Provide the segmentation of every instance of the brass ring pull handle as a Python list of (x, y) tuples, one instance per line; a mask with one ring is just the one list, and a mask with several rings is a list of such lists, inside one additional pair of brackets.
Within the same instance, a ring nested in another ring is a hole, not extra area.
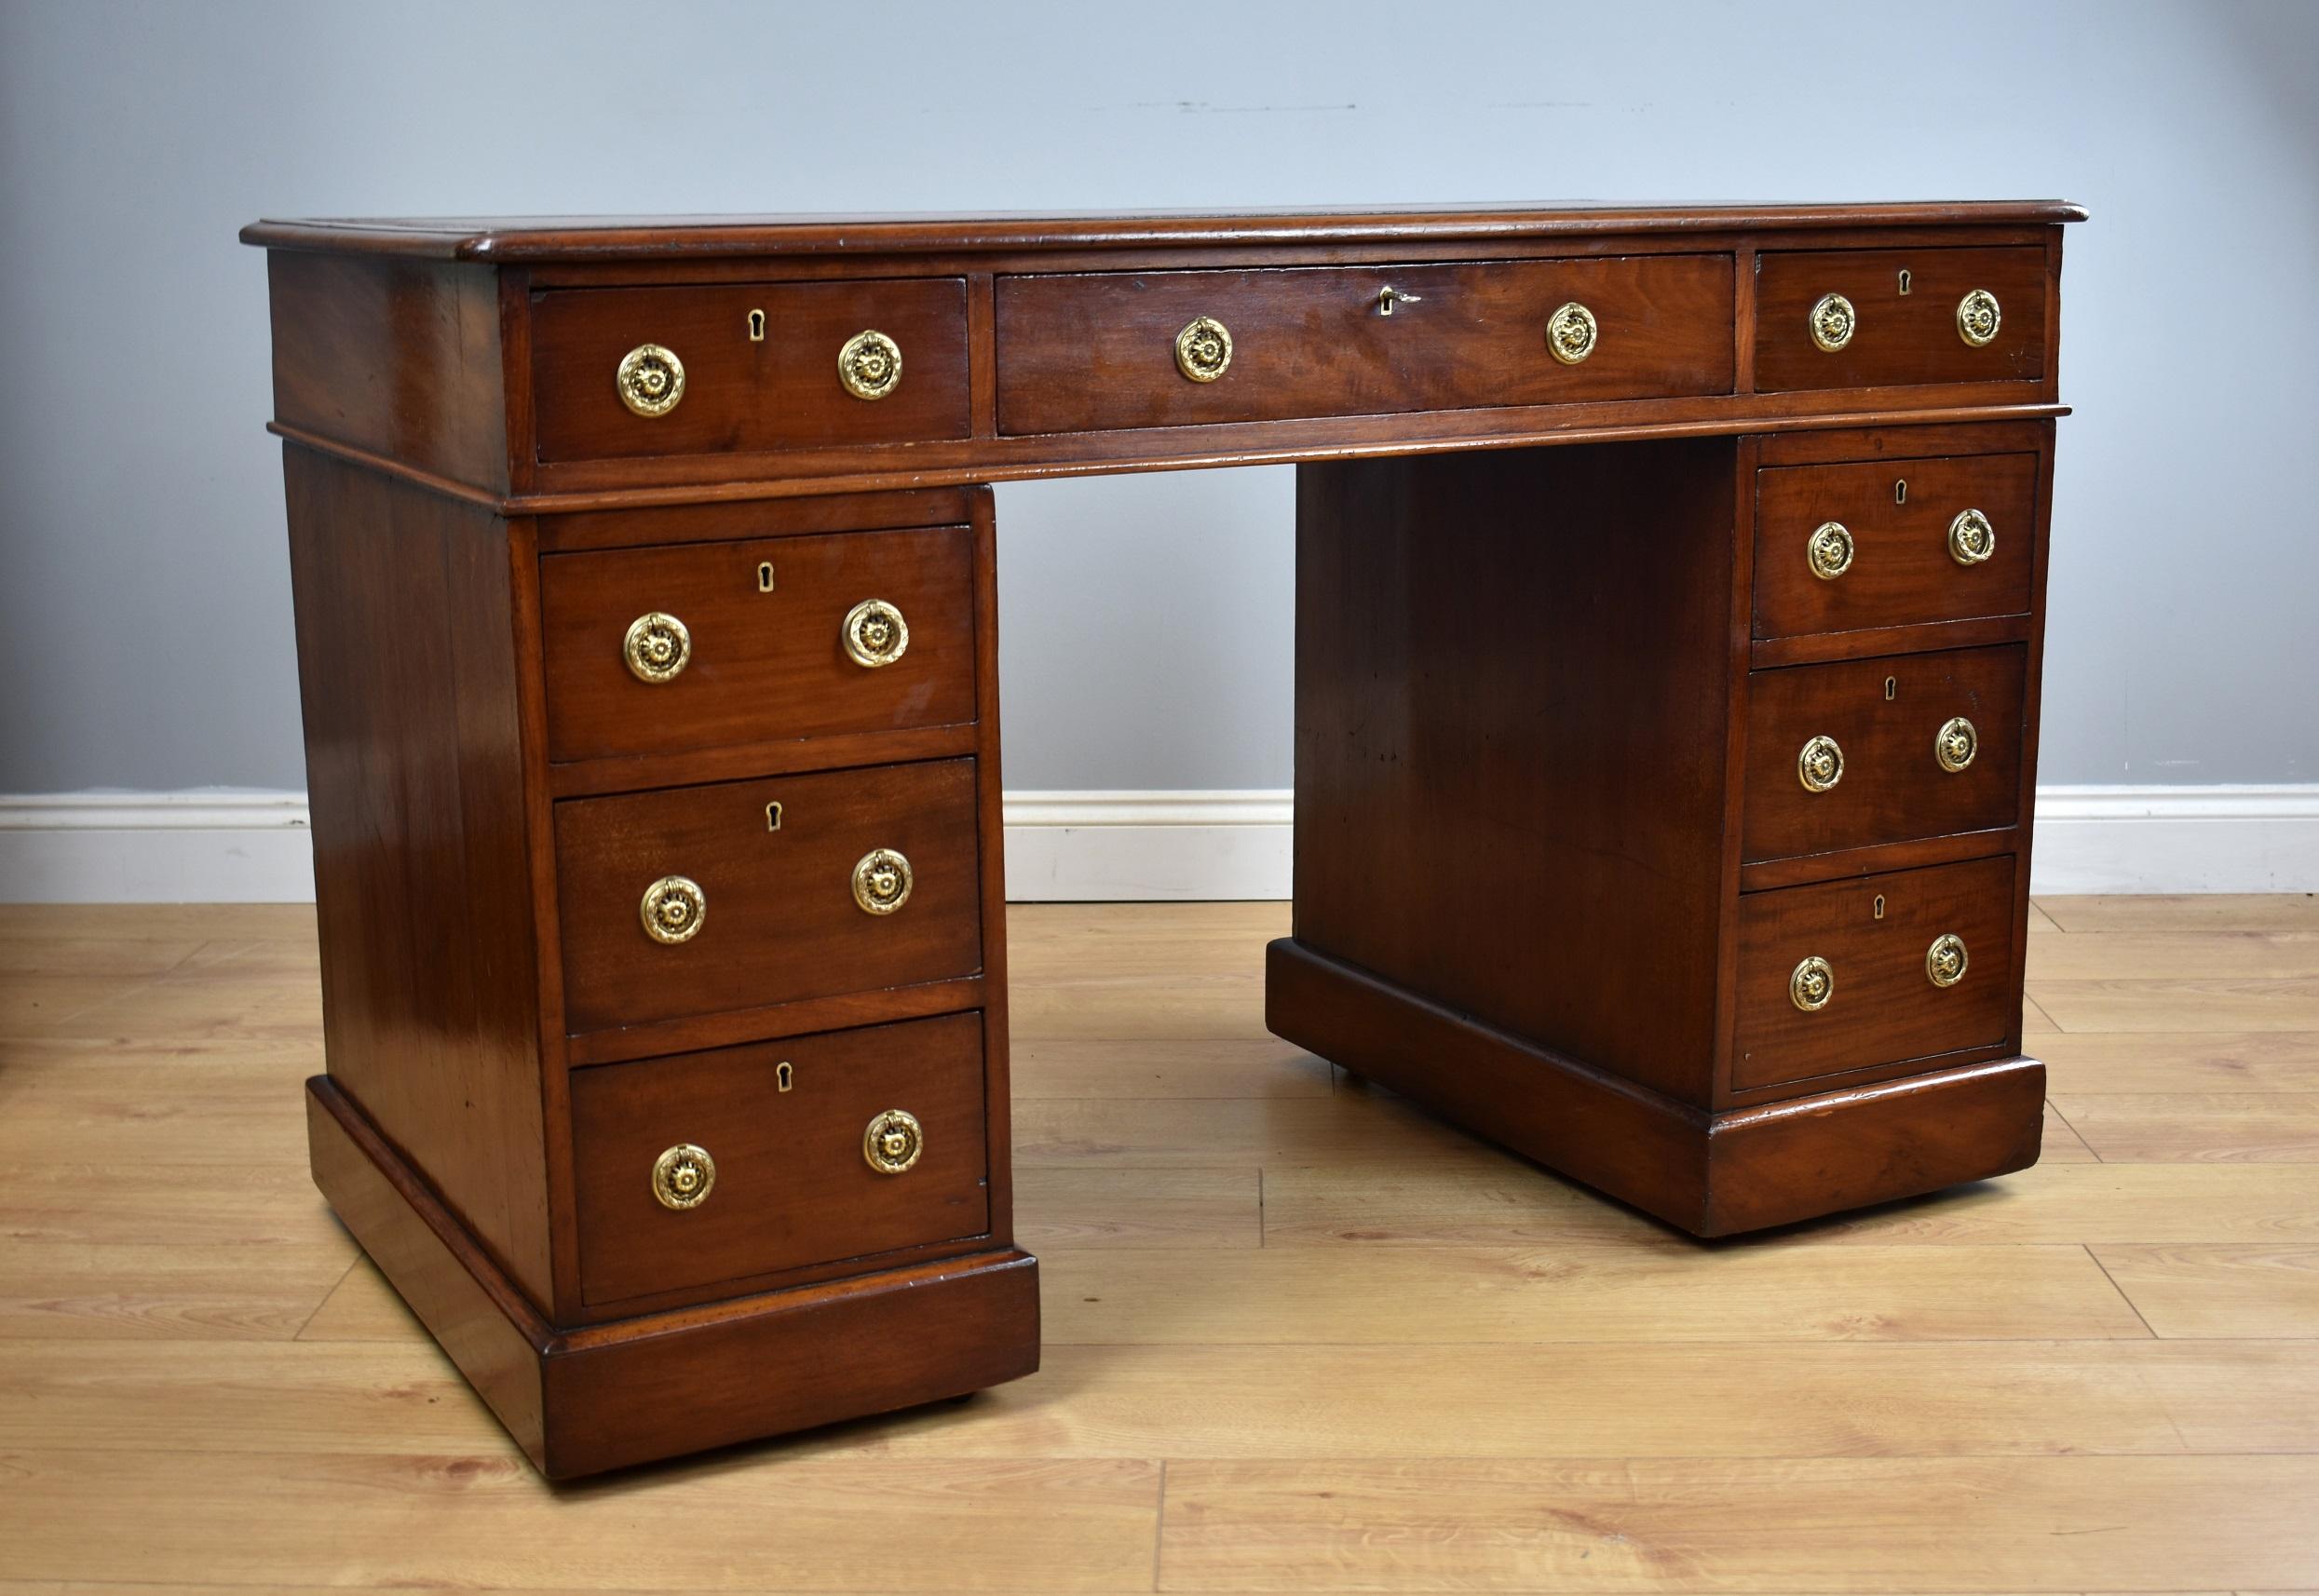
[(650, 685), (666, 684), (683, 671), (690, 660), (691, 647), (688, 629), (675, 616), (658, 612), (650, 612), (637, 617), (627, 629), (622, 651), (629, 669), (637, 679)]
[(1233, 358), (1234, 345), (1227, 326), (1213, 318), (1201, 316), (1187, 323), (1176, 335), (1173, 347), (1176, 364), (1183, 376), (1196, 383), (1213, 383), (1224, 375)]
[(1952, 774), (1960, 773), (1972, 764), (1977, 754), (1977, 733), (1973, 724), (1965, 717), (1955, 717), (1944, 724), (1936, 736), (1935, 751), (1941, 769)]
[(1789, 994), (1795, 1008), (1805, 1012), (1815, 1012), (1825, 1008), (1832, 997), (1834, 987), (1832, 967), (1826, 959), (1814, 955), (1801, 960), (1790, 974)]
[(838, 356), (838, 371), (842, 385), (852, 397), (868, 401), (881, 400), (897, 389), (902, 374), (902, 356), (895, 340), (875, 330), (864, 330), (844, 343)]
[(625, 406), (638, 415), (655, 419), (672, 411), (683, 399), (685, 387), (685, 374), (682, 361), (671, 349), (649, 342), (632, 348), (620, 359), (616, 375), (617, 390)]
[(1835, 580), (1851, 568), (1855, 555), (1854, 537), (1842, 523), (1831, 521), (1823, 523), (1814, 530), (1808, 540), (1808, 558), (1812, 575), (1823, 580)]
[(1797, 767), (1799, 780), (1806, 791), (1813, 793), (1824, 792), (1836, 787), (1841, 779), (1844, 772), (1844, 761), (1841, 748), (1832, 737), (1816, 736), (1807, 740), (1799, 751)]
[(1813, 343), (1821, 351), (1832, 353), (1840, 351), (1850, 343), (1856, 330), (1856, 311), (1849, 299), (1838, 293), (1823, 294), (1809, 312), (1809, 327)]
[(841, 623), (841, 640), (847, 656), (864, 669), (876, 669), (892, 664), (902, 656), (909, 645), (909, 629), (901, 610), (882, 599), (869, 599), (854, 605)]
[(1948, 550), (1953, 560), (1961, 566), (1970, 566), (1987, 561), (1995, 550), (1995, 534), (1993, 525), (1987, 517), (1977, 508), (1968, 508), (1959, 513), (1951, 521), (1947, 534)]
[(1967, 292), (1959, 303), (1956, 314), (1956, 322), (1960, 337), (1969, 347), (1985, 347), (1996, 340), (2001, 326), (2001, 308), (1996, 297), (1986, 290), (1975, 289)]
[(1969, 963), (1966, 943), (1955, 934), (1944, 934), (1934, 940), (1928, 949), (1925, 963), (1926, 975), (1934, 987), (1946, 988), (1956, 985), (1964, 976)]
[(890, 1176), (903, 1174), (917, 1162), (923, 1152), (923, 1129), (914, 1116), (900, 1109), (890, 1109), (875, 1116), (866, 1126), (862, 1143), (863, 1156), (871, 1169), (878, 1173)]
[(640, 904), (640, 918), (644, 930), (656, 942), (675, 946), (689, 940), (698, 933), (705, 919), (705, 893), (696, 882), (680, 875), (666, 875), (646, 887)]
[(654, 1197), (665, 1208), (680, 1211), (697, 1208), (709, 1197), (715, 1181), (715, 1165), (710, 1155), (700, 1146), (680, 1143), (660, 1154), (654, 1164), (651, 1180)]
[(907, 902), (914, 886), (914, 872), (906, 857), (894, 849), (877, 848), (863, 856), (855, 865), (851, 878), (852, 893), (861, 910), (875, 916), (894, 913)]
[(1556, 360), (1566, 365), (1577, 365), (1588, 358), (1596, 349), (1599, 333), (1596, 318), (1588, 307), (1577, 302), (1568, 302), (1558, 307), (1549, 318), (1547, 331), (1549, 350)]

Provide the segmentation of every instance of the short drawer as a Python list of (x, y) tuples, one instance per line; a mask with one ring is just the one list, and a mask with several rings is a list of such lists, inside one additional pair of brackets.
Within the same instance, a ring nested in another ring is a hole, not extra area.
[(532, 296), (533, 391), (537, 457), (544, 462), (618, 457), (784, 451), (964, 438), (970, 427), (966, 295), (962, 277), (865, 281), (546, 291)]
[(1001, 277), (996, 293), (999, 428), (1004, 434), (1026, 434), (1726, 393), (1733, 388), (1733, 265), (1727, 254), (1393, 266)]
[(1756, 257), (1756, 387), (1759, 392), (1960, 382), (2040, 380), (2046, 371), (2046, 253), (2035, 247), (1764, 252)]
[(1743, 858), (1757, 861), (2014, 825), (2019, 818), (2027, 648), (2002, 645), (1756, 671), (1750, 675), (1743, 835)]
[(576, 1070), (570, 1088), (580, 1269), (584, 1300), (602, 1304), (983, 1235), (989, 1224), (981, 1015), (972, 1013), (812, 1035), (714, 1052)]
[(960, 759), (564, 801), (555, 807), (555, 839), (567, 1023), (576, 1033), (971, 975), (981, 968), (974, 760)]
[(540, 561), (549, 757), (564, 761), (967, 723), (975, 719), (972, 537), (966, 528), (954, 527), (550, 555)]
[(1757, 472), (1755, 527), (1754, 636), (1770, 638), (2027, 614), (2030, 606), (2036, 535), (2037, 455), (2027, 453), (1774, 467)]
[(2014, 859), (2006, 857), (1745, 895), (1741, 899), (1733, 1087), (1749, 1089), (2008, 1042), (2017, 1034), (2020, 1006), (2014, 984)]

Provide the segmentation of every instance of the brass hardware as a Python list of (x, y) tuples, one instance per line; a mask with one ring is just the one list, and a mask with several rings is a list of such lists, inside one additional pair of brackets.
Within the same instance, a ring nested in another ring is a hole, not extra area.
[(1549, 318), (1547, 330), (1548, 346), (1554, 358), (1565, 365), (1575, 365), (1586, 360), (1595, 349), (1598, 340), (1598, 326), (1593, 314), (1582, 304), (1568, 302), (1557, 308)]
[(752, 308), (747, 316), (748, 339), (753, 343), (762, 343), (766, 337), (766, 318), (765, 311), (760, 308)]
[(841, 382), (849, 394), (863, 400), (879, 400), (895, 391), (902, 373), (902, 356), (896, 342), (878, 331), (865, 330), (848, 340), (839, 352), (837, 362)]
[(1889, 676), (1885, 679), (1884, 687), (1885, 701), (1891, 702), (1896, 700), (1897, 685), (1897, 676)]
[(683, 363), (672, 351), (649, 342), (632, 348), (620, 359), (615, 383), (623, 403), (634, 413), (649, 418), (660, 417), (675, 408), (685, 395), (685, 376)]
[(1851, 302), (1840, 293), (1824, 294), (1814, 304), (1809, 315), (1809, 326), (1813, 343), (1824, 352), (1837, 352), (1844, 348), (1851, 339), (1856, 329), (1856, 314)]
[(776, 1076), (777, 1091), (785, 1093), (793, 1089), (794, 1082), (793, 1065), (789, 1061), (782, 1061), (776, 1065)]
[(648, 684), (665, 684), (681, 673), (689, 662), (691, 648), (688, 629), (677, 617), (659, 612), (648, 612), (632, 621), (624, 637), (623, 653), (629, 669), (637, 679)]
[(644, 928), (654, 940), (670, 946), (684, 943), (698, 934), (705, 919), (705, 894), (697, 883), (678, 874), (662, 877), (645, 889), (640, 903), (640, 916)]
[(1898, 293), (1903, 296), (1908, 296), (1912, 291), (1912, 274), (1909, 269), (1904, 268), (1898, 271)]
[(1928, 949), (1925, 964), (1927, 977), (1935, 987), (1945, 988), (1954, 986), (1963, 978), (1968, 966), (1968, 954), (1965, 942), (1955, 934), (1944, 934), (1934, 940)]
[(1808, 792), (1818, 793), (1833, 789), (1841, 779), (1844, 768), (1843, 754), (1835, 738), (1816, 735), (1804, 744), (1797, 757), (1797, 774), (1802, 786)]
[(1187, 323), (1177, 334), (1174, 341), (1175, 362), (1184, 376), (1197, 383), (1210, 383), (1221, 378), (1230, 364), (1234, 349), (1231, 334), (1222, 322), (1203, 315)]
[(1878, 921), (1884, 919), (1886, 909), (1886, 899), (1884, 895), (1878, 894), (1873, 899), (1873, 918)]
[(1409, 304), (1421, 303), (1422, 297), (1401, 291), (1388, 285), (1379, 291), (1376, 312), (1381, 317), (1391, 317), (1396, 304)]
[(763, 593), (769, 593), (776, 590), (776, 569), (773, 563), (769, 561), (759, 562), (757, 569), (757, 590)]
[(862, 1144), (863, 1157), (873, 1170), (885, 1175), (900, 1175), (916, 1164), (923, 1151), (923, 1129), (913, 1115), (899, 1109), (888, 1109), (872, 1118), (865, 1129)]
[(768, 832), (778, 832), (781, 826), (783, 808), (781, 802), (774, 801), (766, 805), (766, 813)]
[(1905, 479), (1897, 479), (1894, 485), (1894, 505), (1903, 505), (1906, 504), (1907, 484)]
[(846, 654), (857, 664), (868, 670), (891, 665), (902, 657), (909, 645), (909, 629), (899, 608), (881, 599), (870, 599), (854, 605), (841, 623), (841, 638)]
[(1813, 1012), (1824, 1008), (1833, 995), (1833, 971), (1827, 960), (1814, 954), (1800, 961), (1792, 971), (1789, 985), (1790, 999), (1798, 1010)]
[(1977, 753), (1977, 734), (1972, 723), (1963, 717), (1955, 717), (1946, 722), (1937, 734), (1935, 749), (1937, 760), (1943, 769), (1952, 774), (1961, 772), (1972, 764)]
[(680, 1211), (697, 1208), (710, 1197), (715, 1179), (715, 1166), (710, 1155), (698, 1145), (679, 1143), (658, 1155), (652, 1170), (652, 1193), (662, 1207)]
[(1986, 290), (1976, 289), (1965, 293), (1957, 306), (1956, 320), (1960, 337), (1967, 345), (1977, 348), (1987, 346), (1997, 338), (2001, 323), (2001, 309), (1996, 297)]
[(1808, 559), (1812, 574), (1821, 580), (1834, 580), (1849, 570), (1854, 558), (1855, 545), (1852, 535), (1839, 521), (1825, 521), (1814, 530), (1808, 541)]
[(853, 895), (861, 909), (874, 915), (892, 914), (907, 902), (914, 886), (913, 869), (905, 857), (894, 849), (877, 848), (863, 856), (855, 865), (851, 878)]
[(1995, 543), (1994, 527), (1987, 517), (1977, 508), (1967, 508), (1953, 519), (1948, 529), (1947, 543), (1952, 559), (1960, 565), (1969, 566), (1987, 561), (1993, 554)]

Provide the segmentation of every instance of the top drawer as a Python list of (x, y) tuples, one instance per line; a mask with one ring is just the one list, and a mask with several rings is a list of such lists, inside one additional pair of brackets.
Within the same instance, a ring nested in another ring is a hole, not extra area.
[[(1734, 385), (1733, 269), (1729, 255), (1700, 255), (1447, 264), (1001, 277), (996, 290), (999, 430), (1013, 435), (1726, 393)], [(1558, 356), (1549, 324), (1564, 335)]]
[(533, 372), (537, 454), (541, 461), (777, 451), (964, 438), (970, 426), (966, 298), (963, 278), (549, 291), (533, 297)]
[(1756, 388), (1761, 392), (1976, 381), (2038, 381), (2045, 374), (2046, 253), (2033, 247), (1765, 252), (1756, 258)]

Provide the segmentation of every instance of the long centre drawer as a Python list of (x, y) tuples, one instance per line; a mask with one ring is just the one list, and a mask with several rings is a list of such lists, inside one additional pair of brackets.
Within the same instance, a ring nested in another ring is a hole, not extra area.
[[(1735, 382), (1733, 264), (1729, 254), (1698, 254), (1573, 260), (1000, 277), (996, 292), (999, 431), (1010, 435), (1729, 393)], [(1203, 362), (1178, 356), (1178, 340), (1203, 322), (1211, 332)], [(1549, 331), (1558, 326), (1567, 338), (1557, 356)]]
[(566, 1016), (574, 1034), (976, 974), (982, 966), (974, 760), (959, 759), (565, 801), (556, 806), (555, 830)]

